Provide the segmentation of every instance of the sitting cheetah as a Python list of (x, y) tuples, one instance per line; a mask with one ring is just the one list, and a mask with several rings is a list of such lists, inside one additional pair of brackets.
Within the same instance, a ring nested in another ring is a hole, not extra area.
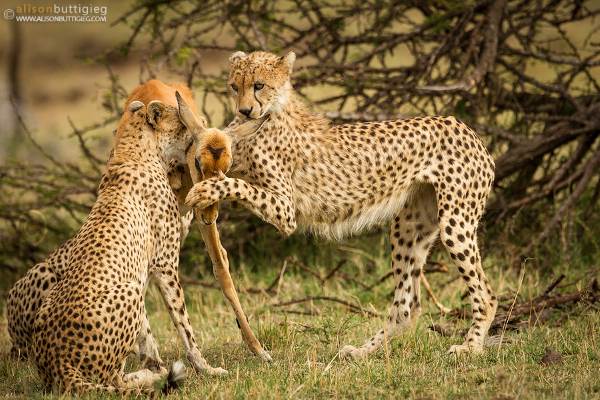
[(177, 271), (179, 253), (180, 217), (176, 198), (167, 181), (167, 167), (171, 159), (178, 158), (183, 162), (185, 151), (192, 142), (192, 136), (180, 121), (177, 108), (153, 100), (146, 108), (139, 100), (129, 105), (130, 113), (118, 127), (113, 154), (109, 162), (100, 193), (85, 223), (71, 242), (64, 273), (44, 299), (34, 319), (30, 350), (44, 383), (62, 391), (80, 393), (96, 389), (111, 391), (151, 390), (155, 381), (164, 378), (165, 371), (156, 372), (146, 369), (125, 375), (123, 370), (126, 356), (130, 353), (145, 326), (144, 296), (149, 277), (155, 278), (186, 350), (188, 359), (196, 369), (222, 373), (221, 369), (210, 367), (202, 357), (197, 346), (189, 320)]
[(360, 347), (344, 346), (340, 356), (364, 357), (372, 353), (410, 324), (420, 313), (420, 273), (430, 249), (439, 236), (467, 284), (473, 308), (473, 322), (462, 345), (455, 345), (450, 348), (451, 353), (478, 352), (482, 350), (485, 337), (495, 314), (497, 302), (483, 271), (477, 243), (477, 227), (494, 179), (494, 163), (478, 136), (466, 125), (452, 117), (424, 117), (382, 122), (369, 122), (334, 126), (327, 119), (310, 111), (294, 92), (289, 80), (296, 55), (292, 52), (283, 57), (265, 52), (235, 52), (230, 59), (229, 85), (240, 115), (232, 122), (233, 126), (247, 119), (265, 119), (262, 128), (255, 134), (233, 139), (234, 164), (231, 171), (239, 178), (211, 179), (195, 184), (186, 200), (189, 205), (203, 208), (225, 199), (238, 201), (264, 220), (274, 225), (285, 235), (291, 234), (299, 226), (324, 237), (338, 239), (386, 222), (391, 222), (392, 267), (395, 280), (394, 297), (385, 326)]
[[(180, 103), (192, 106), (183, 108), (187, 112), (179, 116), (193, 136), (194, 142), (186, 152), (187, 164), (170, 163), (168, 173), (169, 183), (176, 195), (182, 215), (180, 242), (183, 243), (191, 222), (192, 213), (184, 204), (185, 197), (192, 185), (192, 176), (196, 181), (202, 178), (217, 175), (219, 170), (226, 172), (231, 164), (231, 145), (229, 136), (216, 129), (205, 130), (205, 122), (195, 109), (192, 93), (188, 87), (182, 84), (166, 84), (157, 80), (151, 80), (134, 89), (125, 103), (125, 107), (136, 100), (146, 103), (156, 100), (175, 106), (179, 104), (175, 94), (181, 94)], [(7, 300), (7, 311), (8, 329), (12, 344), (11, 354), (26, 359), (31, 340), (35, 316), (44, 299), (53, 287), (64, 276), (73, 242), (71, 238), (51, 254), (47, 259), (33, 267), (10, 289)], [(249, 327), (240, 304), (228, 271), (227, 255), (220, 242), (215, 224), (200, 227), (213, 263), (214, 271), (239, 320), (243, 335), (251, 350), (265, 360), (270, 361), (270, 356), (262, 348)], [(139, 354), (144, 368), (157, 372), (165, 370), (145, 312), (142, 327), (134, 351)], [(256, 130), (257, 126), (251, 123), (239, 127), (238, 135)], [(217, 208), (200, 213), (211, 220), (216, 220)], [(108, 181), (104, 174), (98, 189), (99, 196)], [(122, 118), (121, 124), (126, 124), (132, 113), (126, 112)], [(212, 373), (225, 373), (222, 369), (209, 369), (205, 372)]]
[[(64, 275), (74, 239), (70, 239), (53, 252), (47, 259), (31, 268), (23, 278), (16, 282), (9, 292), (7, 298), (7, 313), (8, 329), (12, 344), (11, 353), (15, 356), (23, 359), (27, 358), (27, 350), (30, 344), (35, 316), (44, 299), (53, 287)], [(125, 103), (125, 108), (135, 100), (148, 104), (155, 99), (173, 106), (177, 106), (175, 92), (179, 92), (186, 104), (194, 104), (192, 93), (188, 87), (182, 84), (166, 84), (157, 80), (150, 80), (134, 89)], [(139, 355), (144, 367), (157, 372), (163, 370), (163, 362), (159, 356), (157, 344), (151, 333), (148, 320), (144, 312), (143, 330), (141, 330), (135, 350)], [(181, 243), (185, 239), (191, 219), (190, 214), (182, 216), (182, 224)], [(182, 167), (180, 163), (175, 163), (168, 173), (170, 181)], [(178, 193), (178, 202), (182, 204), (192, 182), (187, 185), (187, 191)], [(107, 181), (104, 174), (98, 188), (98, 196), (102, 192)], [(121, 124), (127, 124), (128, 120), (132, 114), (127, 112), (122, 115)], [(198, 123), (205, 123), (200, 117)], [(196, 110), (189, 110), (196, 115)]]

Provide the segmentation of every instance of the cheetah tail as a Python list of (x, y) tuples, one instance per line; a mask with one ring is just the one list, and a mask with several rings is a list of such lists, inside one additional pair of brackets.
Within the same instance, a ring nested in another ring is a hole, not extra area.
[(167, 377), (166, 383), (164, 385), (161, 390), (162, 395), (166, 395), (180, 388), (186, 376), (185, 366), (182, 361), (178, 360), (172, 365)]

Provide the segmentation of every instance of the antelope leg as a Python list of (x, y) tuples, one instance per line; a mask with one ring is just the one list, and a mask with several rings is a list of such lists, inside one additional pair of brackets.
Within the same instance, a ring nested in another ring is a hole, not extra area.
[(241, 306), (236, 289), (229, 271), (229, 264), (226, 251), (221, 244), (219, 234), (215, 222), (209, 225), (200, 223), (200, 230), (213, 265), (213, 272), (225, 296), (230, 303), (234, 311), (244, 341), (252, 352), (260, 357), (264, 361), (272, 361), (270, 354), (263, 348), (255, 336), (249, 324), (246, 316)]

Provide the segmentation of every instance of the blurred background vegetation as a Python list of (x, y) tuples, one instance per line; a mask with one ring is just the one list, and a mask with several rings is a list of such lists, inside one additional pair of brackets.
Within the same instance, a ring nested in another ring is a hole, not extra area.
[[(547, 0), (425, 1), (334, 0), (253, 1), (180, 1), (146, 0), (130, 2), (108, 1), (109, 23), (65, 24), (19, 24), (3, 21), (0, 25), (0, 119), (0, 297), (29, 268), (74, 233), (86, 217), (112, 143), (112, 134), (126, 94), (138, 83), (154, 77), (167, 81), (185, 81), (193, 87), (198, 105), (213, 126), (225, 126), (234, 113), (226, 92), (227, 58), (234, 51), (263, 49), (282, 54), (293, 49), (298, 56), (293, 84), (308, 101), (338, 123), (438, 114), (455, 115), (477, 129), (497, 161), (497, 178), (480, 234), (484, 257), (492, 257), (495, 264), (511, 269), (523, 263), (543, 274), (566, 265), (596, 273), (600, 246), (600, 214), (597, 206), (600, 193), (600, 1)], [(372, 268), (370, 260), (388, 251), (385, 229), (339, 243), (326, 243), (301, 234), (283, 240), (275, 230), (241, 209), (225, 204), (220, 222), (224, 244), (228, 248), (233, 268), (276, 271), (284, 260), (294, 260), (297, 265), (334, 265), (349, 258), (365, 274)], [(210, 273), (210, 265), (198, 235), (194, 231), (183, 249), (182, 273), (192, 281)]]

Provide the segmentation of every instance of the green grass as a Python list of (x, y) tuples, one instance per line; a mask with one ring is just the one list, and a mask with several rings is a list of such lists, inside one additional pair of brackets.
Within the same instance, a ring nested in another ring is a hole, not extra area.
[[(186, 285), (186, 298), (196, 336), (204, 355), (213, 366), (221, 366), (229, 370), (229, 376), (221, 378), (198, 375), (190, 369), (183, 389), (170, 398), (237, 398), (241, 399), (318, 398), (515, 399), (577, 399), (600, 398), (600, 340), (599, 336), (600, 314), (592, 307), (583, 305), (557, 313), (545, 324), (516, 332), (505, 332), (508, 342), (499, 347), (491, 347), (482, 355), (457, 358), (445, 354), (450, 345), (462, 342), (461, 336), (442, 337), (427, 328), (433, 322), (467, 327), (467, 321), (455, 321), (440, 317), (428, 300), (424, 299), (425, 310), (416, 327), (367, 360), (359, 362), (340, 361), (335, 354), (345, 344), (359, 344), (380, 326), (380, 320), (351, 313), (341, 305), (321, 302), (277, 308), (271, 304), (308, 295), (336, 296), (384, 314), (387, 308), (391, 282), (379, 286), (369, 293), (341, 278), (335, 277), (322, 284), (308, 273), (289, 267), (277, 295), (241, 293), (241, 297), (252, 326), (262, 342), (270, 349), (274, 362), (266, 365), (251, 354), (243, 344), (233, 316), (220, 291), (192, 285)], [(32, 364), (8, 359), (7, 354), (9, 345), (5, 321), (0, 324), (0, 398), (55, 398), (50, 394), (45, 394)], [(156, 289), (152, 286), (148, 293), (147, 302), (153, 332), (159, 342), (162, 356), (169, 363), (186, 356)], [(445, 284), (454, 273), (429, 275), (436, 292), (446, 304), (457, 306), (464, 288), (460, 280)], [(278, 267), (262, 273), (235, 272), (239, 287), (266, 287), (277, 273)], [(499, 293), (508, 293), (517, 289), (518, 277), (499, 268), (487, 268)], [(377, 260), (375, 270), (349, 266), (343, 272), (365, 283), (373, 282), (385, 272), (386, 259)], [(527, 272), (520, 291), (525, 299), (542, 291), (551, 279)], [(545, 366), (538, 364), (548, 346), (564, 355), (562, 363)], [(284, 314), (281, 309), (310, 312), (316, 315)], [(323, 275), (333, 266), (309, 266)], [(136, 367), (136, 360), (131, 360), (129, 369)], [(108, 398), (99, 394), (95, 398)]]

